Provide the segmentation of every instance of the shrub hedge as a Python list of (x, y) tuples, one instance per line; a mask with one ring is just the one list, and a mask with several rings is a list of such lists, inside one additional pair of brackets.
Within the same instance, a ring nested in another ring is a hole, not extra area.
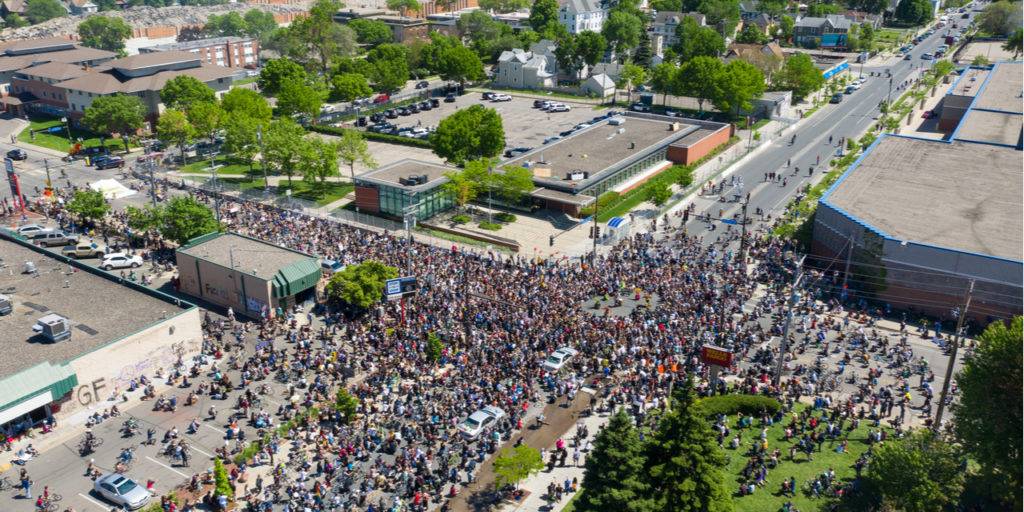
[(715, 417), (721, 414), (730, 415), (740, 413), (758, 415), (765, 411), (773, 415), (782, 409), (782, 404), (774, 398), (758, 395), (736, 394), (729, 394), (703, 398), (695, 403), (706, 417)]
[[(367, 131), (361, 131), (362, 134), (365, 139), (388, 143), (431, 149), (432, 145), (429, 140), (417, 139)], [(309, 125), (307, 130), (319, 133), (340, 136), (346, 131), (352, 129), (331, 126)]]

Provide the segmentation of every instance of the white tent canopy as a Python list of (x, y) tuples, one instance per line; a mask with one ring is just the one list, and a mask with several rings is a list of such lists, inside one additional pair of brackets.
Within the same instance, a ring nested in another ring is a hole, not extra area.
[(126, 187), (114, 179), (102, 179), (89, 184), (89, 187), (93, 190), (101, 192), (105, 198), (112, 200), (131, 196), (135, 194), (136, 192)]

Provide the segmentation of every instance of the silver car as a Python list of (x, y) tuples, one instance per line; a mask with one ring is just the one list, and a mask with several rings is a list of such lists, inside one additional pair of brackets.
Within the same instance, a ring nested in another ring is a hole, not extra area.
[(151, 499), (150, 492), (127, 477), (118, 473), (111, 473), (98, 478), (94, 483), (94, 490), (105, 499), (120, 506), (134, 510), (144, 507)]

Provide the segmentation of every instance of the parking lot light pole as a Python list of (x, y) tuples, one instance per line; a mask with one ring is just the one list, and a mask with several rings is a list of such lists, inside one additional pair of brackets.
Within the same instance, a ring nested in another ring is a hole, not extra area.
[(786, 315), (778, 359), (776, 372), (773, 380), (776, 387), (780, 386), (787, 349), (789, 331), (793, 316), (793, 310), (800, 297), (798, 289), (803, 277), (803, 265), (805, 257), (802, 257), (797, 264), (797, 272), (787, 304), (787, 310)]

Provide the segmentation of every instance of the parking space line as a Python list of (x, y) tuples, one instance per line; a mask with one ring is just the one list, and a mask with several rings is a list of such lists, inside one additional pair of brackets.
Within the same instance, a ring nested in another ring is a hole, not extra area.
[(193, 444), (193, 445), (190, 446), (190, 448), (208, 457), (213, 457), (212, 454), (206, 452), (200, 449)]
[(146, 459), (147, 459), (159, 465), (176, 473), (185, 478), (190, 478), (191, 476), (163, 463), (152, 458), (146, 455)]
[(90, 502), (100, 507), (103, 511), (109, 510), (105, 504), (99, 502), (91, 497), (87, 495), (82, 493), (78, 493), (78, 495), (84, 498)]
[(203, 423), (203, 427), (204, 426), (218, 432), (222, 434), (226, 434), (226, 431), (219, 429), (210, 425), (206, 423)]

